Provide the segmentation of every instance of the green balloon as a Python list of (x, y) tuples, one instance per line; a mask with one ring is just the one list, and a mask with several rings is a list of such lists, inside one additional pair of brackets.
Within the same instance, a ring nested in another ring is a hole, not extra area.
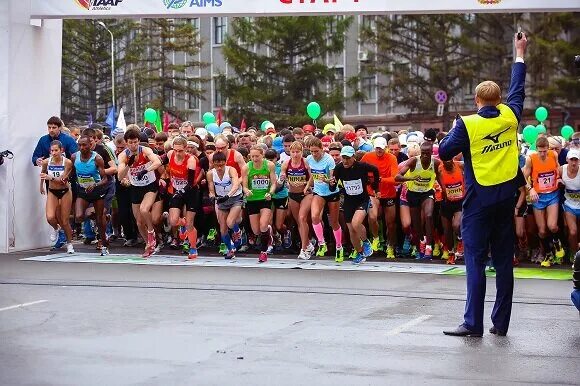
[(546, 127), (542, 124), (540, 124), (535, 127), (539, 135), (540, 134), (545, 134), (547, 131)]
[(264, 131), (266, 130), (266, 126), (269, 124), (271, 124), (271, 122), (267, 120), (265, 121), (263, 121), (260, 127), (261, 127), (261, 130)]
[(149, 108), (145, 110), (144, 117), (145, 122), (152, 123), (154, 124), (157, 120), (157, 113), (154, 109), (150, 108)]
[(574, 130), (570, 125), (566, 125), (562, 127), (561, 132), (562, 137), (563, 137), (567, 140), (571, 139), (569, 138), (574, 134)]
[(523, 137), (526, 143), (533, 145), (538, 137), (539, 133), (535, 126), (531, 125), (529, 125), (524, 128), (523, 133)]
[(541, 106), (537, 108), (535, 112), (535, 116), (538, 121), (541, 122), (545, 121), (548, 117), (548, 111), (545, 107)]
[(308, 104), (307, 109), (307, 113), (310, 118), (314, 120), (318, 118), (321, 114), (321, 109), (320, 105), (316, 102), (312, 102)]
[(217, 122), (216, 121), (216, 118), (214, 114), (210, 112), (206, 112), (203, 116), (203, 120), (205, 124), (206, 125)]

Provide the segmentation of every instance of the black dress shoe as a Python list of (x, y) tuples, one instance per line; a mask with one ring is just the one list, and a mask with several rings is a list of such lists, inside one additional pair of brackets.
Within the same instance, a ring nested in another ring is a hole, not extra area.
[(465, 326), (461, 325), (456, 329), (454, 330), (444, 331), (444, 334), (450, 336), (455, 336), (474, 337), (481, 337), (484, 335), (481, 333), (477, 333), (472, 331), (468, 329)]
[(492, 334), (500, 336), (506, 336), (506, 332), (504, 332), (498, 329), (494, 326), (492, 326), (489, 331)]

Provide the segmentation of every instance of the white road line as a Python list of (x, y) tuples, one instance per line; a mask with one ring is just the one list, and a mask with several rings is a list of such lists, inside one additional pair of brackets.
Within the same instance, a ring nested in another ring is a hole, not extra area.
[(21, 308), (29, 306), (44, 303), (49, 301), (46, 300), (41, 300), (37, 301), (9, 306), (4, 308), (0, 308), (0, 312), (14, 309)]
[(386, 336), (394, 336), (399, 334), (404, 331), (421, 323), (433, 317), (431, 316), (433, 315), (423, 315), (421, 316), (416, 318), (393, 329), (387, 332)]

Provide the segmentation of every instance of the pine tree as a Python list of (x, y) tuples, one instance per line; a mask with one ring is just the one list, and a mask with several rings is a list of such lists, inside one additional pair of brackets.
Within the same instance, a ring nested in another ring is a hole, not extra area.
[(226, 40), (223, 49), (228, 64), (234, 71), (236, 75), (228, 78), (222, 75), (220, 84), (229, 101), (229, 119), (240, 120), (244, 118), (249, 122), (259, 122), (265, 118), (280, 124), (298, 124), (306, 121), (305, 108), (307, 103), (314, 100), (320, 103), (325, 111), (334, 111), (342, 109), (344, 101), (342, 87), (332, 87), (335, 71), (325, 64), (327, 55), (339, 54), (344, 48), (346, 31), (352, 22), (352, 18), (332, 17), (272, 17), (255, 19), (238, 18), (233, 21), (233, 31)]
[(135, 27), (135, 32), (127, 51), (126, 61), (128, 66), (128, 72), (135, 76), (138, 90), (138, 106), (145, 109), (145, 104), (156, 109), (167, 112), (182, 120), (186, 118), (186, 112), (177, 108), (173, 100), (185, 101), (192, 97), (203, 98), (201, 89), (204, 79), (191, 75), (198, 73), (197, 69), (206, 65), (198, 60), (200, 49), (202, 45), (197, 30), (188, 19), (142, 19)]

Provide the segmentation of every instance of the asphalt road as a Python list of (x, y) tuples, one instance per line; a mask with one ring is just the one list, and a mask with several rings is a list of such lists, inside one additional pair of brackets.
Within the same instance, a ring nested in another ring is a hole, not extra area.
[[(580, 317), (570, 303), (571, 283), (565, 281), (517, 280), (511, 328), (507, 337), (459, 338), (443, 336), (442, 330), (461, 323), (465, 293), (465, 277), (374, 272), (285, 270), (269, 269), (152, 266), (25, 262), (18, 259), (34, 254), (0, 255), (0, 385), (348, 385), (427, 384), (431, 385), (548, 384), (580, 384)], [(488, 284), (489, 300), (493, 300), (494, 286), (491, 278)], [(490, 301), (485, 312), (489, 319), (492, 305)]]

